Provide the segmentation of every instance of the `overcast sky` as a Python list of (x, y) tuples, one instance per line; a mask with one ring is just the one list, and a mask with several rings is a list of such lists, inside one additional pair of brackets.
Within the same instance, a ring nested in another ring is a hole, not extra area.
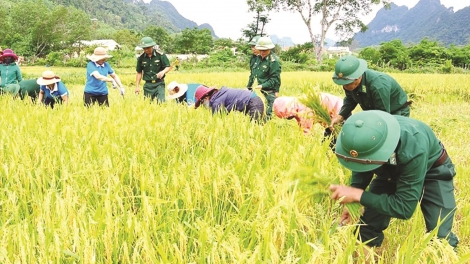
[[(248, 8), (246, 4), (246, 0), (166, 0), (174, 6), (182, 16), (199, 24), (207, 23), (212, 26), (217, 36), (223, 38), (230, 38), (235, 40), (241, 37), (241, 30), (254, 21), (254, 13), (247, 13)], [(294, 43), (301, 44), (309, 41), (309, 36), (307, 27), (301, 19), (300, 14), (296, 13), (283, 12), (281, 13), (270, 13), (270, 20), (266, 27), (268, 35), (276, 35), (280, 38), (285, 37), (291, 37)], [(456, 11), (470, 5), (469, 0), (440, 0), (443, 5), (447, 7), (454, 7), (454, 11)], [(405, 5), (411, 8), (417, 4), (420, 0), (391, 0), (399, 6)], [(362, 19), (367, 24), (375, 17), (375, 13), (381, 8), (378, 7), (374, 9), (373, 13)], [(333, 34), (334, 30), (330, 30), (331, 32), (327, 37), (337, 40)]]

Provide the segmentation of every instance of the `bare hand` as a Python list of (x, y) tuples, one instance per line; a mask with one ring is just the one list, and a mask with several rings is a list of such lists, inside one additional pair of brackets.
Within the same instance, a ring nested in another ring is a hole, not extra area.
[(333, 192), (331, 196), (331, 198), (335, 200), (340, 200), (341, 198), (341, 203), (343, 204), (356, 202), (360, 202), (360, 199), (364, 191), (361, 189), (346, 186), (342, 185), (330, 185), (330, 186), (329, 190)]

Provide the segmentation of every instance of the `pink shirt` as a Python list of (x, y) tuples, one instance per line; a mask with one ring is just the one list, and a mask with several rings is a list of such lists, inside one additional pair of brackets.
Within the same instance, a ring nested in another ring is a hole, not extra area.
[[(282, 96), (275, 99), (273, 106), (274, 113), (280, 118), (286, 118), (288, 119), (295, 118), (299, 125), (303, 130), (304, 133), (308, 133), (314, 123), (313, 112), (312, 110), (301, 103), (300, 102), (297, 97)], [(341, 108), (343, 103), (343, 99), (328, 93), (320, 93), (321, 101), (322, 105), (326, 107), (330, 114), (331, 119), (338, 114)]]

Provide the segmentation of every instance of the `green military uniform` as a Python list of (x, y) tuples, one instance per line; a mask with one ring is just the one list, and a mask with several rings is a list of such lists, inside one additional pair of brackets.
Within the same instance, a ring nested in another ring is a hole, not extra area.
[(345, 90), (346, 95), (343, 102), (343, 105), (339, 113), (342, 117), (348, 117), (358, 104), (360, 105), (363, 110), (381, 110), (395, 115), (410, 116), (410, 108), (407, 103), (408, 97), (406, 93), (397, 82), (397, 81), (387, 74), (368, 69), (362, 75), (362, 80), (359, 86), (352, 91)]
[(22, 80), (19, 84), (20, 88), (19, 93), (20, 97), (22, 100), (27, 96), (29, 96), (33, 102), (34, 101), (35, 101), (38, 95), (40, 90), (40, 86), (37, 82), (37, 79), (29, 79), (27, 80)]
[(160, 79), (157, 78), (157, 73), (170, 66), (169, 60), (163, 52), (153, 49), (151, 57), (148, 57), (146, 53), (141, 54), (138, 58), (136, 68), (137, 73), (143, 73), (143, 79), (145, 83), (143, 87), (144, 91), (144, 96), (149, 97), (153, 100), (153, 99), (157, 98), (158, 101), (163, 102), (165, 101), (165, 87), (164, 76)]
[(274, 93), (279, 92), (281, 83), (280, 75), (281, 73), (281, 67), (279, 59), (276, 54), (271, 53), (263, 59), (261, 56), (257, 56), (254, 62), (247, 86), (251, 88), (256, 78), (258, 85), (262, 86), (261, 90), (266, 99), (267, 105), (266, 114), (269, 119), (272, 115), (272, 106), (276, 97)]
[[(409, 220), (419, 202), (423, 214), (427, 231), (432, 231), (441, 220), (437, 235), (440, 238), (446, 238), (453, 247), (458, 245), (458, 237), (451, 231), (456, 207), (453, 179), (456, 173), (452, 162), (439, 140), (429, 126), (420, 121), (402, 116), (393, 116), (382, 111), (362, 111), (350, 117), (343, 126), (339, 136), (336, 148), (336, 153), (341, 164), (353, 170), (351, 182), (351, 186), (365, 190), (360, 199), (360, 203), (366, 208), (360, 220), (365, 224), (358, 227), (361, 241), (367, 241), (368, 246), (380, 246), (384, 238), (383, 230), (387, 228), (392, 217)], [(385, 116), (385, 119), (376, 119), (376, 116)], [(379, 142), (386, 142), (380, 147)], [(382, 131), (385, 126), (388, 132)], [(395, 138), (388, 142), (391, 136)], [(388, 143), (389, 147), (382, 147)], [(383, 135), (388, 138), (383, 140)], [(376, 178), (372, 180), (374, 173)]]

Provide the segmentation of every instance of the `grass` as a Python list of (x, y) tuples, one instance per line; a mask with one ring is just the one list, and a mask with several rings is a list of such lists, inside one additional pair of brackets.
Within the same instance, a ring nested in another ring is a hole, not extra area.
[[(0, 226), (0, 263), (352, 263), (352, 253), (363, 246), (355, 242), (352, 225), (332, 228), (342, 211), (341, 205), (327, 197), (328, 192), (323, 189), (323, 196), (317, 199), (304, 195), (303, 186), (295, 185), (301, 174), (294, 173), (306, 167), (316, 177), (333, 177), (344, 184), (348, 181), (350, 172), (342, 168), (325, 144), (321, 143), (323, 128), (318, 126), (306, 137), (294, 121), (274, 119), (262, 126), (250, 123), (248, 117), (238, 113), (211, 116), (205, 109), (193, 110), (173, 102), (157, 105), (133, 94), (135, 75), (132, 69), (116, 69), (126, 87), (126, 96), (122, 99), (117, 90), (110, 90), (110, 108), (84, 108), (82, 99), (85, 69), (51, 68), (65, 82), (71, 93), (69, 106), (49, 109), (5, 96), (0, 97), (3, 113), (0, 119)], [(388, 229), (382, 250), (376, 252), (379, 263), (467, 263), (470, 258), (470, 224), (467, 216), (470, 212), (467, 177), (470, 173), (470, 139), (467, 135), (470, 128), (470, 77), (466, 75), (419, 75), (395, 74), (396, 78), (415, 99), (411, 116), (429, 124), (444, 143), (456, 166), (455, 191), (458, 207), (453, 228), (461, 240), (457, 252), (426, 233), (419, 209), (409, 221), (394, 219)], [(282, 73), (281, 95), (301, 95), (316, 87), (323, 91), (342, 96), (341, 88), (333, 84), (330, 73)], [(171, 72), (165, 81), (198, 82), (212, 86), (245, 87), (249, 73), (197, 73)], [(21, 67), (23, 74), (28, 78), (38, 77), (46, 67)]]

